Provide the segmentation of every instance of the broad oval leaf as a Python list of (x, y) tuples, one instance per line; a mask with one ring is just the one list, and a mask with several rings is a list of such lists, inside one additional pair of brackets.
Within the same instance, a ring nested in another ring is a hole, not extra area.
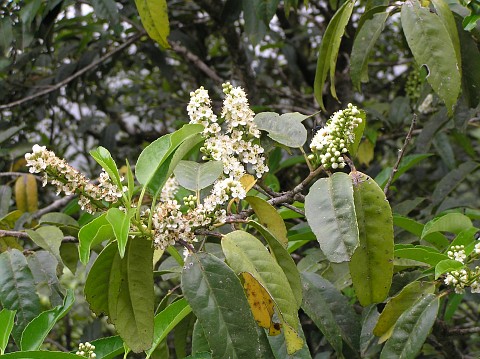
[(0, 311), (0, 355), (3, 355), (6, 347), (8, 343), (9, 337), (13, 328), (16, 311), (14, 310), (9, 310), (5, 308)]
[(329, 261), (338, 263), (349, 261), (359, 243), (359, 231), (356, 218), (352, 180), (346, 173), (338, 172), (327, 178), (321, 178), (313, 184), (305, 198), (305, 213), (309, 224), (313, 232), (316, 236), (322, 250)]
[(439, 306), (439, 300), (434, 294), (428, 294), (419, 300), (408, 310), (403, 313), (399, 318), (390, 338), (386, 343), (380, 355), (380, 359), (387, 359), (391, 358), (406, 359), (415, 358), (422, 347), (436, 319)]
[(42, 309), (39, 298), (35, 290), (32, 290), (35, 286), (34, 278), (24, 255), (16, 249), (13, 249), (0, 254), (0, 288), (3, 288), (0, 292), (0, 300), (2, 307), (11, 310), (16, 310), (16, 323), (12, 331), (12, 335), (16, 343), (20, 345), (21, 334), (23, 330), (32, 319), (42, 312)]
[(369, 10), (363, 14), (360, 21), (363, 19), (362, 25), (358, 29), (354, 41), (350, 59), (350, 72), (353, 84), (357, 90), (360, 90), (361, 82), (368, 82), (368, 61), (374, 46), (382, 31), (389, 14), (386, 10), (386, 6), (379, 6)]
[(322, 39), (318, 56), (314, 85), (314, 95), (322, 110), (326, 111), (323, 101), (323, 89), (327, 76), (330, 70), (330, 80), (331, 84), (330, 89), (333, 97), (337, 98), (335, 90), (334, 80), (336, 64), (341, 40), (353, 10), (354, 1), (350, 0), (347, 0), (338, 10), (329, 22)]
[(259, 339), (255, 329), (256, 324), (253, 318), (240, 282), (237, 276), (223, 261), (208, 253), (196, 253), (189, 256), (186, 261), (182, 274), (182, 286), (183, 292), (203, 328), (214, 358), (238, 358), (255, 357), (259, 349)]
[(426, 223), (423, 229), (421, 237), (423, 239), (428, 235), (435, 232), (448, 232), (458, 234), (462, 231), (470, 228), (473, 226), (472, 222), (470, 218), (460, 213), (450, 213), (436, 218)]
[[(398, 318), (420, 298), (429, 293), (434, 293), (435, 287), (434, 283), (430, 283), (415, 281), (406, 286), (395, 296), (389, 300), (379, 317), (376, 325), (373, 330), (373, 334), (381, 338), (381, 342), (383, 342), (389, 338), (397, 321)], [(389, 335), (385, 336), (386, 332)]]
[(435, 267), (435, 279), (437, 279), (443, 274), (447, 272), (456, 271), (460, 270), (461, 269), (466, 265), (461, 262), (451, 259), (446, 259), (437, 263)]
[(228, 264), (236, 273), (247, 272), (253, 275), (268, 292), (274, 301), (281, 321), (283, 326), (289, 352), (291, 354), (302, 347), (303, 343), (297, 332), (298, 328), (297, 305), (295, 297), (284, 272), (260, 241), (249, 233), (242, 231), (234, 231), (223, 237), (221, 244)]
[(254, 211), (258, 218), (260, 223), (265, 227), (272, 233), (282, 246), (286, 248), (288, 244), (287, 231), (284, 221), (276, 209), (266, 201), (259, 197), (247, 196), (245, 199), (250, 205)]
[(52, 329), (56, 322), (66, 315), (72, 306), (75, 300), (75, 297), (73, 289), (68, 289), (62, 305), (56, 306), (55, 308), (43, 312), (31, 321), (25, 328), (22, 335), (20, 346), (22, 351), (30, 351), (39, 350), (43, 342)]
[(62, 243), (64, 236), (62, 231), (58, 227), (52, 226), (43, 226), (34, 231), (35, 230), (26, 230), (29, 236), (37, 245), (46, 250), (50, 252), (57, 260), (60, 265), (63, 263), (60, 254), (60, 247)]
[(404, 258), (413, 260), (428, 264), (431, 266), (435, 266), (439, 262), (443, 260), (448, 259), (448, 256), (444, 254), (439, 252), (436, 248), (426, 246), (418, 245), (414, 245), (408, 244), (406, 245), (396, 245), (394, 253), (395, 257)]
[(111, 337), (106, 337), (92, 341), (91, 343), (95, 346), (96, 359), (112, 359), (117, 357), (125, 351), (124, 343), (122, 339), (118, 336)]
[(456, 51), (449, 33), (442, 20), (437, 14), (433, 13), (427, 8), (421, 6), (418, 0), (409, 0), (402, 5), (401, 16), (402, 27), (409, 46), (418, 65), (427, 67), (428, 73), (427, 80), (432, 88), (445, 103), (449, 113), (453, 114), (453, 108), (460, 92), (461, 82), (460, 68), (462, 64), (458, 64)]
[(28, 212), (32, 213), (38, 211), (38, 193), (36, 179), (32, 174), (26, 174), (18, 177), (15, 183), (15, 197), (17, 209), (23, 212)]
[(254, 121), (259, 129), (268, 132), (268, 136), (279, 143), (289, 147), (296, 148), (303, 146), (307, 139), (307, 131), (302, 123), (308, 116), (300, 114), (298, 112), (279, 115), (273, 112), (264, 112), (256, 114)]
[(373, 179), (363, 173), (355, 171), (350, 173), (353, 183), (354, 198), (359, 234), (359, 245), (352, 257), (349, 266), (353, 284), (360, 304), (364, 306), (383, 301), (388, 294), (391, 285), (393, 272), (393, 257), (394, 241), (392, 212), (389, 204), (382, 190)]
[(170, 31), (168, 16), (167, 0), (134, 0), (143, 25), (149, 36), (165, 49), (169, 48), (170, 46), (167, 39)]
[(341, 356), (342, 350), (342, 339), (355, 351), (359, 350), (360, 331), (361, 331), (359, 318), (353, 309), (347, 297), (343, 296), (332, 284), (317, 274), (308, 272), (301, 272), (304, 297), (302, 308), (305, 312), (314, 322), (316, 326), (320, 329), (337, 353)]
[(115, 236), (112, 226), (107, 219), (105, 213), (98, 217), (93, 220), (81, 228), (78, 235), (79, 241), (79, 248), (78, 246), (80, 260), (86, 266), (90, 258), (90, 248), (106, 240), (112, 240)]
[(175, 177), (181, 186), (189, 190), (198, 191), (209, 186), (214, 183), (223, 172), (223, 163), (220, 161), (209, 161), (202, 164), (192, 161), (186, 161), (182, 160), (177, 165), (174, 170)]

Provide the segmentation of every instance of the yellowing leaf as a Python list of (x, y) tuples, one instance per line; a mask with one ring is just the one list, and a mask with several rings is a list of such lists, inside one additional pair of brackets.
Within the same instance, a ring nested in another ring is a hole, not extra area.
[(167, 6), (166, 0), (134, 0), (143, 25), (149, 36), (160, 44), (163, 48), (169, 48), (170, 46), (167, 40), (170, 31), (169, 24)]
[(240, 274), (244, 281), (243, 286), (254, 318), (259, 326), (264, 328), (269, 329), (269, 335), (274, 336), (280, 334), (280, 323), (275, 323), (272, 319), (274, 312), (274, 303), (271, 297), (264, 287), (248, 272), (244, 272)]
[(287, 353), (291, 355), (292, 354), (302, 349), (303, 345), (303, 340), (293, 328), (283, 321), (282, 323), (284, 330), (284, 335), (287, 349)]
[(256, 180), (254, 176), (249, 174), (246, 174), (240, 178), (240, 182), (247, 193), (253, 186), (254, 186), (257, 180)]
[(32, 213), (38, 211), (38, 196), (36, 180), (34, 176), (30, 174), (26, 174), (21, 176), (17, 178), (15, 185), (15, 194), (16, 202), (18, 210), (24, 212), (28, 212)]
[(359, 162), (364, 165), (368, 166), (369, 164), (372, 160), (374, 156), (374, 146), (368, 139), (363, 141), (362, 141), (359, 146), (357, 152), (357, 157)]

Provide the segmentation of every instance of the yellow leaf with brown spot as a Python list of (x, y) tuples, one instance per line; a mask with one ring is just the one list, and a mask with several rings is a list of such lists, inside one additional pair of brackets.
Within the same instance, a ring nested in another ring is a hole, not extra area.
[(272, 298), (263, 286), (248, 272), (242, 272), (241, 275), (244, 281), (243, 286), (247, 296), (247, 299), (254, 317), (259, 326), (268, 329), (271, 337), (280, 334), (281, 323), (275, 323), (272, 318), (274, 313), (274, 303)]
[(17, 207), (17, 209), (23, 212), (28, 212), (32, 213), (38, 211), (38, 198), (37, 185), (36, 180), (34, 176), (30, 174), (26, 174), (17, 178), (15, 185), (15, 196)]
[(287, 351), (288, 354), (290, 355), (302, 349), (303, 345), (303, 339), (299, 336), (297, 331), (292, 328), (291, 326), (284, 322), (282, 323), (284, 330), (284, 334)]

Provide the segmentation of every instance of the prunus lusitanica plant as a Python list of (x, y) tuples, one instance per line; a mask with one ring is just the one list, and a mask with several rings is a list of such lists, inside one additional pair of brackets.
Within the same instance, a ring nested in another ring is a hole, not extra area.
[(7, 358), (287, 358), (474, 358), (479, 356), (480, 256), (479, 130), (480, 106), (479, 1), (413, 0), (393, 2), (381, 0), (312, 1), (246, 0), (239, 1), (93, 0), (27, 0), (2, 2), (0, 14), (0, 355)]

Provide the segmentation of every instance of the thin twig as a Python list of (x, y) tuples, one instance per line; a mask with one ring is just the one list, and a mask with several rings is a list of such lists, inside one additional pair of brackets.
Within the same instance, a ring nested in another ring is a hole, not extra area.
[(397, 173), (399, 165), (405, 153), (407, 147), (412, 137), (412, 133), (415, 128), (416, 124), (417, 117), (416, 114), (413, 114), (411, 125), (408, 132), (407, 133), (404, 143), (400, 151), (396, 162), (393, 168), (389, 178), (384, 188), (384, 192), (386, 196), (387, 194), (390, 186), (396, 173)]
[(448, 333), (451, 335), (465, 335), (477, 333), (480, 333), (480, 327), (472, 327), (470, 328), (454, 328), (448, 329)]
[[(28, 239), (30, 238), (28, 234), (27, 233), (23, 231), (5, 230), (0, 229), (0, 237), (13, 237), (21, 239)], [(78, 239), (76, 237), (70, 236), (64, 236), (62, 243), (78, 243)]]
[(290, 204), (286, 203), (284, 204), (283, 205), (283, 206), (303, 216), (305, 216), (305, 212), (298, 208)]
[[(30, 173), (20, 172), (1, 172), (0, 175), (0, 177), (18, 177), (29, 174)], [(43, 179), (39, 176), (34, 175), (34, 176), (36, 180), (41, 182), (42, 180)]]
[(218, 83), (222, 83), (223, 79), (211, 68), (196, 55), (189, 51), (189, 50), (178, 43), (171, 41), (170, 44), (172, 49), (176, 52), (186, 57), (187, 60), (191, 61), (194, 65), (208, 76), (214, 81)]
[(32, 215), (32, 219), (37, 219), (44, 215), (44, 214), (56, 211), (67, 205), (70, 201), (74, 199), (75, 198), (74, 194), (69, 196), (63, 197), (55, 201), (49, 205), (39, 210)]
[(96, 67), (111, 57), (124, 49), (139, 39), (145, 34), (143, 33), (139, 33), (134, 35), (118, 47), (83, 68), (72, 75), (66, 78), (60, 82), (44, 90), (23, 98), (0, 106), (0, 110), (12, 108), (18, 106), (42, 96), (46, 95), (57, 90), (61, 88), (90, 70)]

